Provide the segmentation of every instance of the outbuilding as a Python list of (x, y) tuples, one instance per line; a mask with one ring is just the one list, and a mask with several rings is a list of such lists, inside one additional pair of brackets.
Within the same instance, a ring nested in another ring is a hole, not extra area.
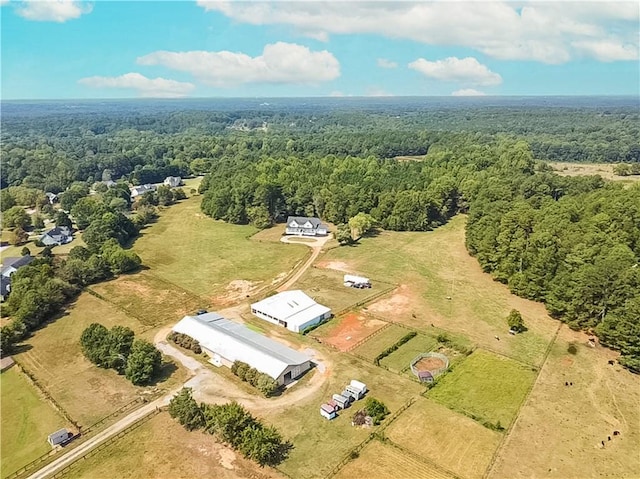
[(49, 435), (47, 440), (52, 447), (63, 443), (69, 439), (70, 434), (68, 430), (63, 428)]
[(346, 409), (350, 404), (350, 399), (339, 394), (334, 394), (332, 397), (333, 401), (341, 408), (339, 409)]
[(344, 286), (358, 288), (371, 288), (371, 283), (369, 279), (365, 277), (347, 274), (345, 274), (343, 278), (343, 282)]
[(320, 408), (320, 414), (327, 419), (330, 420), (334, 419), (337, 415), (337, 408), (329, 404), (322, 404)]
[(236, 361), (242, 361), (261, 372), (267, 374), (281, 385), (289, 383), (306, 372), (311, 368), (311, 362), (309, 357), (280, 343), (253, 331), (241, 324), (224, 318), (216, 313), (210, 312), (193, 316), (186, 316), (173, 327), (173, 331), (184, 334), (198, 341), (201, 347), (210, 358), (210, 362), (217, 366), (225, 366), (229, 367)]
[(273, 324), (280, 325), (294, 332), (302, 332), (305, 328), (323, 321), (331, 317), (331, 310), (327, 307), (317, 303), (310, 297), (300, 290), (292, 290), (279, 293), (251, 305), (251, 310), (254, 315)]

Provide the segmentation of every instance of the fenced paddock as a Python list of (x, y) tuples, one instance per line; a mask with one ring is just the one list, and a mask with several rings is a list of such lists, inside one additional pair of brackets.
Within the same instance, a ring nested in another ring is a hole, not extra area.
[(422, 382), (431, 382), (439, 375), (446, 371), (449, 366), (449, 361), (446, 355), (435, 352), (426, 352), (420, 354), (413, 359), (410, 364), (410, 368), (414, 375)]

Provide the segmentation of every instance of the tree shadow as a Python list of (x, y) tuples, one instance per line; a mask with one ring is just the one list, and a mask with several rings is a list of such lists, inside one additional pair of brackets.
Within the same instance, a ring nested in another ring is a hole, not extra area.
[(158, 372), (151, 381), (148, 385), (151, 386), (156, 386), (167, 381), (178, 369), (175, 363), (171, 361), (164, 361), (161, 366)]

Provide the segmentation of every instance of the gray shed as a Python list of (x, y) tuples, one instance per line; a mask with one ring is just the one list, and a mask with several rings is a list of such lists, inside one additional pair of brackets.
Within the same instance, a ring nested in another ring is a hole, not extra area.
[(47, 440), (51, 446), (55, 446), (63, 443), (69, 438), (70, 434), (67, 429), (63, 428), (49, 435)]

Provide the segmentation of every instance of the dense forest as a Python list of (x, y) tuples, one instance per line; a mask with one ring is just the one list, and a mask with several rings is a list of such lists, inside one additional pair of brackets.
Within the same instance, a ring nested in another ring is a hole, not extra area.
[[(165, 177), (206, 174), (201, 185), (203, 211), (214, 218), (265, 228), (291, 214), (317, 215), (335, 224), (345, 224), (362, 212), (380, 227), (392, 230), (427, 231), (445, 223), (455, 214), (468, 212), (467, 247), (487, 271), (518, 295), (545, 302), (550, 314), (574, 327), (594, 330), (603, 343), (622, 351), (621, 364), (640, 372), (640, 186), (624, 188), (595, 177), (566, 178), (554, 174), (544, 161), (625, 163), (624, 170), (633, 173), (640, 162), (640, 127), (637, 98), (396, 99), (330, 99), (222, 100), (51, 103), (3, 103), (1, 157), (3, 222), (12, 221), (18, 230), (23, 219), (19, 206), (46, 206), (43, 191), (62, 192), (61, 204), (84, 234), (88, 249), (75, 251), (64, 263), (41, 262), (16, 274), (16, 286), (5, 309), (19, 319), (17, 334), (32, 327), (28, 319), (41, 301), (31, 292), (36, 276), (62, 301), (81, 286), (134, 266), (121, 249), (154, 214), (153, 206), (173, 199), (155, 196), (137, 202), (138, 212), (131, 216), (128, 185), (161, 182)], [(116, 179), (119, 185), (88, 197), (89, 184)]]

